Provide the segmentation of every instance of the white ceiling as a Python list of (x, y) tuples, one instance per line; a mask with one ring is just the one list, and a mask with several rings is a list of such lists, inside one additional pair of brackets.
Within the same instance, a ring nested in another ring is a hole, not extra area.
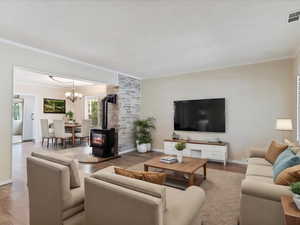
[(300, 45), (300, 22), (287, 25), (287, 15), (291, 10), (300, 9), (300, 0), (172, 0), (130, 0), (90, 1), (86, 0), (66, 1), (35, 0), (27, 1), (7, 1), (0, 2), (0, 37), (90, 63), (144, 78), (163, 76), (258, 62), (292, 56)]
[(50, 74), (45, 74), (31, 71), (18, 68), (14, 68), (14, 81), (15, 85), (30, 85), (59, 88), (65, 87), (69, 87), (68, 88), (73, 86), (73, 81), (74, 81), (74, 85), (77, 87), (81, 87), (92, 86), (97, 85), (97, 84), (93, 82), (85, 81), (74, 80), (57, 76), (52, 75), (54, 76), (54, 80), (49, 77)]

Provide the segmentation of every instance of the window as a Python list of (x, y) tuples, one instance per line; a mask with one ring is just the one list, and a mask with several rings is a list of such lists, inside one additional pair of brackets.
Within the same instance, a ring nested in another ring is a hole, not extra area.
[(14, 103), (13, 106), (13, 120), (22, 120), (22, 103)]
[(100, 113), (101, 99), (97, 96), (86, 96), (85, 99), (85, 119), (88, 119), (92, 121), (92, 126), (95, 127), (100, 127), (101, 125)]

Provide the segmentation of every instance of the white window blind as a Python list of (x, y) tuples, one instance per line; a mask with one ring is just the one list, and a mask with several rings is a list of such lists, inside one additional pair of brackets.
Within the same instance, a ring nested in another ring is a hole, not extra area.
[(297, 76), (297, 128), (296, 126), (297, 132), (297, 141), (300, 141), (300, 76)]

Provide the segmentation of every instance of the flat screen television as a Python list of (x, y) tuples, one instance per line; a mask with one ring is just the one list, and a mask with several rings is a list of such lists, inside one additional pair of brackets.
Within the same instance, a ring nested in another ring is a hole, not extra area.
[(225, 132), (225, 98), (218, 98), (216, 99), (205, 99), (195, 100), (175, 101), (174, 104), (175, 111), (174, 118), (174, 130), (181, 131), (189, 131), (212, 132)]

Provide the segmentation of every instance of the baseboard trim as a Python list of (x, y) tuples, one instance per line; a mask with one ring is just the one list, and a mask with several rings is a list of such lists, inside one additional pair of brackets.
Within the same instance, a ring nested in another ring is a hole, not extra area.
[[(227, 160), (228, 163), (232, 163), (236, 164), (247, 165), (248, 164), (247, 161), (243, 160)], [(165, 151), (162, 149), (153, 149), (151, 150), (155, 152), (159, 152), (163, 153)]]
[(157, 152), (162, 152), (163, 154), (164, 150), (162, 149), (152, 149), (152, 151)]
[(3, 185), (11, 184), (12, 183), (12, 179), (7, 180), (2, 182), (0, 182), (0, 186), (5, 186)]
[(119, 155), (121, 155), (131, 152), (136, 151), (136, 148), (131, 148), (133, 149), (128, 149), (124, 151), (119, 152)]

